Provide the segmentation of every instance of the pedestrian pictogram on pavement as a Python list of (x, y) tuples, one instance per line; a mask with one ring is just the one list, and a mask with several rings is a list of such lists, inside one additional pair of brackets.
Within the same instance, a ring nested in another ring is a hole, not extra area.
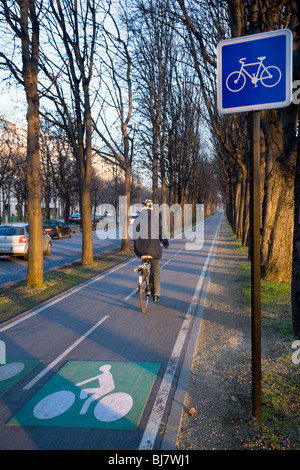
[(8, 423), (10, 425), (22, 425), (94, 428), (133, 430), (137, 427), (160, 366), (158, 363), (106, 362), (100, 361), (69, 361), (38, 391)]

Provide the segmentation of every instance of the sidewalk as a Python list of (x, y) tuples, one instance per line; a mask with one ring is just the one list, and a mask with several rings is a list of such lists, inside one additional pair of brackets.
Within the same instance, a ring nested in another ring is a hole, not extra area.
[(245, 305), (245, 299), (241, 293), (243, 279), (239, 271), (239, 264), (247, 259), (247, 255), (240, 250), (236, 249), (234, 236), (225, 216), (221, 228), (202, 319), (188, 386), (177, 441), (177, 450), (241, 450), (245, 448), (240, 439), (250, 437), (249, 433), (252, 428), (248, 424), (252, 417), (252, 411), (248, 404), (249, 398), (251, 403), (251, 319), (249, 310)]

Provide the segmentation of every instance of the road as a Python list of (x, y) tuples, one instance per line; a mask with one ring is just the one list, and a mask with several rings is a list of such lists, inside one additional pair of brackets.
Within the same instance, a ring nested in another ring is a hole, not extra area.
[[(52, 269), (61, 267), (69, 263), (73, 263), (81, 260), (82, 246), (82, 233), (80, 232), (73, 233), (71, 238), (64, 237), (61, 239), (52, 239), (52, 253), (48, 256), (44, 256), (44, 273)], [(0, 286), (7, 283), (16, 282), (22, 279), (25, 279), (27, 275), (27, 262), (21, 257), (0, 256)], [(96, 231), (93, 231), (93, 250), (95, 255), (106, 250), (112, 249), (120, 246), (120, 240), (102, 239), (98, 239)]]
[(205, 220), (205, 236), (203, 249), (196, 251), (186, 249), (186, 240), (179, 238), (172, 240), (161, 261), (161, 301), (157, 304), (152, 303), (147, 314), (140, 313), (135, 287), (138, 280), (133, 270), (139, 262), (135, 258), (43, 305), (39, 308), (1, 326), (0, 331), (0, 346), (5, 346), (6, 360), (0, 367), (0, 449), (101, 450), (155, 450), (174, 449), (187, 381), (200, 324), (211, 264), (213, 260), (222, 211)]

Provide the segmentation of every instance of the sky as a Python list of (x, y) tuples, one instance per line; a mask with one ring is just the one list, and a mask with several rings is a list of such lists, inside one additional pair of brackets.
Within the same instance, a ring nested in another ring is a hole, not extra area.
[(9, 90), (8, 87), (3, 80), (3, 76), (0, 70), (0, 115), (4, 115), (24, 124), (26, 124), (26, 116), (27, 108), (25, 96), (24, 92), (20, 86), (18, 87), (12, 83)]

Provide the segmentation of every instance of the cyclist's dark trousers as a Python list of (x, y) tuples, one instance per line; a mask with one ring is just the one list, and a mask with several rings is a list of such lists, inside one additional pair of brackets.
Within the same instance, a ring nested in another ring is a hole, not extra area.
[(154, 295), (156, 295), (160, 296), (160, 261), (157, 259), (152, 259), (151, 261), (152, 265), (153, 275), (153, 279)]

